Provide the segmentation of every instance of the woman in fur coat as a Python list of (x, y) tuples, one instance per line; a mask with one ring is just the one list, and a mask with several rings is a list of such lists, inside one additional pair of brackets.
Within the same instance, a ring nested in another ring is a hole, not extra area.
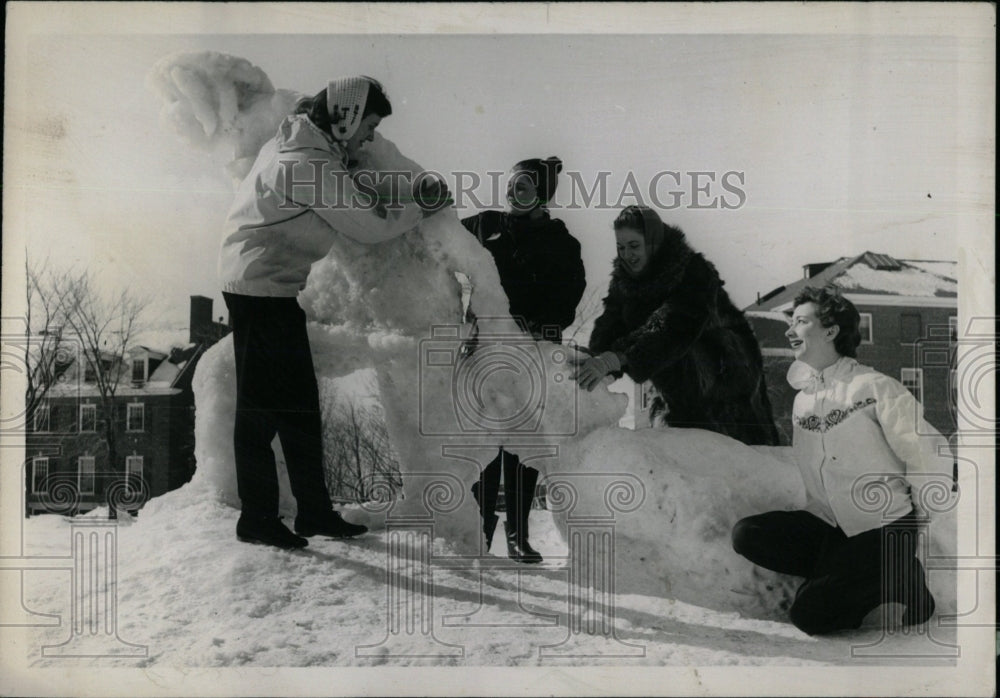
[(626, 373), (637, 383), (652, 380), (665, 408), (664, 422), (673, 427), (704, 429), (721, 433), (748, 444), (778, 444), (778, 436), (768, 400), (759, 345), (745, 317), (732, 303), (714, 265), (689, 247), (681, 230), (663, 223), (653, 209), (633, 205), (623, 210), (614, 223), (618, 251), (602, 316), (596, 321), (589, 343), (590, 357), (578, 367), (575, 377), (581, 387), (591, 391), (606, 375)]

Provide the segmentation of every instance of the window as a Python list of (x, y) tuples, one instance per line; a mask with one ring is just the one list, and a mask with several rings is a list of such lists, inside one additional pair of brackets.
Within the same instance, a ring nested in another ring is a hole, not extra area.
[(134, 359), (132, 363), (132, 382), (143, 382), (146, 378), (146, 363), (145, 359)]
[(84, 404), (80, 406), (80, 413), (79, 430), (81, 433), (86, 432), (96, 432), (96, 405), (92, 404)]
[(32, 493), (42, 493), (47, 492), (48, 483), (47, 482), (49, 466), (49, 459), (46, 457), (35, 457), (32, 462)]
[(126, 466), (125, 470), (126, 484), (126, 492), (130, 494), (134, 491), (141, 491), (142, 487), (141, 482), (143, 475), (143, 456), (136, 455), (126, 456)]
[(957, 316), (949, 316), (948, 320), (949, 330), (949, 337), (952, 342), (957, 341), (958, 327), (958, 320)]
[(50, 405), (41, 403), (40, 403), (35, 407), (34, 418), (34, 431), (39, 432), (48, 432), (50, 429)]
[(82, 456), (78, 458), (78, 490), (80, 494), (94, 494), (95, 488), (95, 458), (92, 456)]
[(862, 344), (869, 344), (873, 343), (873, 328), (872, 313), (860, 313), (860, 323), (859, 327)]
[(902, 313), (900, 316), (900, 343), (916, 343), (921, 337), (921, 330), (922, 328), (920, 315), (915, 313)]
[(649, 386), (647, 384), (643, 384), (640, 386), (641, 398), (641, 410), (646, 411), (650, 408), (651, 398)]
[(923, 370), (919, 368), (901, 368), (901, 382), (913, 395), (917, 401), (922, 401), (923, 379)]
[(135, 432), (140, 432), (144, 430), (144, 403), (133, 403), (127, 405), (127, 410), (126, 431)]
[(97, 379), (96, 372), (93, 365), (88, 361), (85, 367), (84, 377), (84, 381), (88, 383), (94, 383)]

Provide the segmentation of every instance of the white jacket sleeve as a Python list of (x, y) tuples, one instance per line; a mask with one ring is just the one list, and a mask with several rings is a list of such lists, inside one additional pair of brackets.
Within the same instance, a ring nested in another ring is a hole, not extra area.
[[(396, 207), (376, 207), (377, 201), (366, 192), (361, 192), (342, 165), (320, 151), (308, 151), (308, 158), (306, 153), (289, 154), (283, 158), (286, 164), (277, 178), (278, 193), (300, 205), (309, 207), (334, 230), (360, 243), (376, 244), (398, 237), (414, 228), (422, 219), (422, 212), (415, 203), (406, 203)], [(289, 175), (294, 179), (287, 181), (285, 175)]]
[(905, 463), (907, 480), (911, 488), (911, 498), (918, 511), (928, 515), (927, 502), (938, 502), (942, 496), (946, 497), (951, 485), (951, 472), (942, 455), (935, 452), (936, 447), (945, 440), (932, 426), (923, 419), (923, 407), (902, 384), (887, 376), (883, 376), (875, 382), (876, 412), (887, 442), (897, 457)]

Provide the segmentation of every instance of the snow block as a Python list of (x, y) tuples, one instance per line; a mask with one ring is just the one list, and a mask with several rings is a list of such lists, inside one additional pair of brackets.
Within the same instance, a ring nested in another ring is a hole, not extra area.
[[(769, 511), (801, 509), (805, 502), (804, 487), (789, 447), (748, 446), (724, 436), (703, 430), (666, 428), (635, 431), (602, 427), (567, 448), (565, 461), (577, 463), (571, 472), (549, 473), (548, 484), (563, 480), (572, 493), (549, 492), (555, 521), (564, 538), (574, 527), (585, 529), (600, 517), (613, 517), (615, 592), (665, 597), (726, 612), (736, 611), (748, 617), (787, 620), (787, 612), (801, 579), (759, 568), (732, 550), (731, 529), (741, 518)], [(947, 510), (933, 520), (925, 554), (933, 562), (954, 552), (954, 510)], [(954, 575), (941, 570), (928, 574), (929, 583), (942, 612), (954, 608)], [(562, 504), (568, 497), (576, 500), (567, 508)]]

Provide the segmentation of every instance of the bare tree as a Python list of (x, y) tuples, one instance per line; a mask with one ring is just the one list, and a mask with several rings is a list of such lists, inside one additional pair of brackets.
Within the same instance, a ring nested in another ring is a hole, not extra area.
[(331, 496), (361, 501), (369, 500), (385, 487), (397, 493), (401, 486), (398, 460), (390, 441), (382, 407), (376, 400), (365, 400), (355, 395), (327, 395), (324, 399), (323, 411), (324, 427), (324, 451), (326, 482)]
[(27, 335), (24, 342), (26, 377), (25, 414), (29, 420), (33, 418), (36, 409), (50, 388), (69, 367), (74, 359), (65, 335), (66, 321), (64, 299), (54, 291), (55, 281), (47, 260), (33, 265), (26, 259), (25, 263), (26, 277), (26, 319)]
[[(106, 293), (99, 292), (91, 272), (54, 277), (53, 291), (60, 300), (67, 328), (79, 342), (85, 365), (97, 391), (103, 419), (99, 426), (107, 448), (109, 469), (114, 470), (118, 464), (117, 427), (124, 416), (120, 415), (115, 398), (127, 369), (123, 361), (127, 350), (141, 329), (142, 314), (148, 305), (149, 300), (127, 289)], [(109, 502), (109, 511), (112, 518), (116, 516), (113, 503)]]
[(589, 335), (595, 321), (603, 311), (603, 300), (602, 295), (606, 288), (601, 285), (595, 285), (588, 291), (577, 305), (574, 321), (570, 327), (572, 331), (563, 341), (571, 341), (582, 344), (589, 341)]

